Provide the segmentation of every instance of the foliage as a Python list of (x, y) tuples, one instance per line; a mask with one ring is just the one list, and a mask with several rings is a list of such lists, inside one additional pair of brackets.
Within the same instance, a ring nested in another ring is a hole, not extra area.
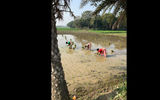
[[(75, 17), (69, 6), (70, 2), (70, 0), (52, 0), (51, 3), (52, 1), (52, 5), (51, 10), (52, 14), (50, 14), (55, 16), (55, 20), (56, 19), (62, 20), (63, 18), (63, 13), (65, 12), (69, 12), (71, 16)], [(54, 20), (53, 18), (52, 20)]]
[[(71, 28), (75, 28), (86, 29), (91, 29), (106, 30), (112, 30), (112, 27), (119, 17), (120, 16), (116, 17), (113, 13), (103, 14), (105, 15), (100, 15), (92, 16), (92, 13), (94, 13), (90, 11), (86, 11), (82, 13), (82, 16), (76, 19), (75, 20), (68, 23), (67, 26)], [(117, 29), (125, 29), (127, 28), (126, 21), (122, 21), (123, 23), (118, 24), (121, 26)]]
[(88, 30), (73, 28), (69, 28), (65, 27), (67, 28), (57, 28), (59, 34), (66, 34), (70, 33), (71, 34), (75, 34), (79, 33), (82, 34), (88, 33), (93, 34), (98, 34), (113, 35), (126, 37), (126, 31), (122, 30), (94, 30), (90, 29)]
[(119, 88), (117, 90), (117, 95), (112, 99), (115, 100), (126, 100), (127, 99), (126, 95), (127, 97), (127, 82), (125, 81), (124, 83), (120, 84)]
[(68, 23), (67, 26), (74, 28), (75, 28), (75, 25), (74, 21), (72, 21)]
[(96, 8), (96, 9), (93, 13), (93, 15), (95, 15), (99, 14), (102, 10), (104, 15), (108, 9), (110, 13), (111, 9), (113, 9), (113, 14), (116, 16), (120, 14), (118, 13), (121, 13), (120, 18), (119, 16), (118, 20), (115, 21), (112, 27), (112, 29), (117, 29), (118, 26), (119, 28), (119, 23), (121, 23), (121, 22), (125, 17), (127, 14), (126, 15), (127, 9), (127, 0), (82, 0), (81, 4), (81, 8), (85, 6), (86, 4), (90, 2), (91, 4), (91, 6), (95, 6)]

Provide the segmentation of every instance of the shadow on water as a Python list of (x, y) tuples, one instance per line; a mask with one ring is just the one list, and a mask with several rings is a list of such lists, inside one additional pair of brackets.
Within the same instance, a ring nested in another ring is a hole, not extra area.
[(117, 55), (108, 55), (105, 57), (115, 57)]
[[(116, 55), (108, 55), (106, 56), (107, 58), (112, 57), (116, 57)], [(96, 55), (104, 58), (106, 58), (100, 55)], [(99, 59), (99, 58), (98, 57), (98, 59)]]

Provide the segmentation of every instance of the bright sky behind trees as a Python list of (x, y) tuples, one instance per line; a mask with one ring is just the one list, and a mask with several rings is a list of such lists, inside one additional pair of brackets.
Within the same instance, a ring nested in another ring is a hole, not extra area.
[[(90, 11), (94, 11), (96, 8), (94, 6), (90, 6), (90, 3), (86, 4), (83, 8), (80, 8), (81, 0), (71, 0), (70, 5), (70, 7), (73, 12), (75, 16), (81, 16), (82, 13), (88, 10)], [(57, 20), (56, 26), (67, 26), (67, 22), (68, 24), (69, 22), (74, 20), (74, 18), (70, 16), (71, 15), (67, 12), (62, 13), (64, 14), (63, 19), (64, 20)], [(113, 9), (112, 9), (110, 13), (114, 12), (113, 11)], [(108, 12), (108, 11), (109, 10), (105, 11)], [(100, 13), (101, 15), (101, 12)]]
[[(91, 7), (89, 3), (85, 6), (82, 8), (80, 8), (80, 6), (81, 0), (71, 0), (70, 6), (72, 11), (73, 11), (74, 15), (77, 16), (81, 16), (81, 15), (84, 11), (89, 10), (94, 11), (95, 9), (96, 8), (92, 6)], [(74, 18), (70, 16), (70, 14), (66, 12), (64, 12), (64, 15), (63, 20), (59, 20), (61, 21), (57, 20), (56, 26), (67, 26), (67, 23), (73, 20), (74, 20)]]

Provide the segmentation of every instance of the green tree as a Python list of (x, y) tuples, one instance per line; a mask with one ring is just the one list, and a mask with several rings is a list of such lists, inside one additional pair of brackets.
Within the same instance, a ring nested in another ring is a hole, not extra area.
[(80, 20), (81, 28), (90, 28), (90, 22), (92, 15), (92, 11), (86, 11), (82, 13), (82, 16)]
[(112, 29), (113, 24), (115, 23), (116, 19), (115, 15), (111, 13), (106, 14), (102, 15), (102, 18), (103, 24), (106, 30), (107, 29)]
[[(127, 28), (127, 17), (125, 15), (124, 18), (121, 22), (120, 24), (119, 22), (118, 28), (121, 29), (126, 30)], [(119, 15), (118, 18), (120, 17)], [(120, 14), (121, 14), (121, 13), (120, 12)]]
[(103, 26), (102, 19), (100, 15), (96, 15), (98, 16), (95, 16), (91, 19), (90, 24), (91, 28), (96, 29), (103, 29)]
[[(96, 29), (111, 30), (112, 28), (112, 27), (117, 20), (118, 18), (119, 20), (120, 14), (117, 18), (113, 13), (108, 13), (101, 15), (92, 16), (92, 12), (90, 11), (84, 11), (86, 12), (82, 13), (82, 17), (78, 17), (73, 21), (69, 22), (67, 25), (72, 28), (76, 28), (87, 29), (85, 28), (90, 29)], [(127, 28), (127, 24), (126, 23), (127, 20), (126, 15), (123, 20), (117, 25), (117, 29), (125, 29)]]
[(92, 11), (86, 11), (82, 13), (82, 17), (80, 18), (85, 19), (90, 19), (92, 15)]
[(76, 19), (74, 22), (74, 26), (77, 28), (81, 28), (81, 20), (80, 19)]
[(74, 21), (72, 21), (68, 23), (67, 26), (72, 28), (76, 28), (75, 27)]
[(127, 9), (127, 0), (82, 0), (81, 4), (81, 8), (84, 7), (89, 1), (91, 4), (91, 6), (95, 6), (96, 8), (96, 9), (93, 13), (93, 15), (95, 15), (101, 12), (102, 10), (104, 14), (107, 10), (111, 11), (109, 10), (113, 9), (113, 13), (116, 17), (119, 13), (120, 12), (122, 12), (120, 16), (117, 21), (113, 24), (112, 29), (117, 29), (118, 24), (121, 23), (121, 22), (127, 14), (126, 15)]

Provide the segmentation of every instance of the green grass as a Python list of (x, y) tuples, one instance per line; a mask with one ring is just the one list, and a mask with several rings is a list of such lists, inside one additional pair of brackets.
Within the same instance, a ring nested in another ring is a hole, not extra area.
[(126, 36), (126, 31), (116, 30), (89, 30), (89, 32), (93, 32), (101, 34), (110, 35), (115, 35), (122, 36)]
[(117, 93), (118, 93), (114, 98), (113, 100), (126, 100), (127, 99), (126, 95), (127, 97), (127, 84), (126, 86), (127, 82), (126, 81), (123, 83), (119, 84), (119, 88), (117, 89)]
[(75, 28), (71, 28), (65, 27), (67, 28), (62, 28), (58, 27), (57, 30), (60, 31), (71, 31), (80, 30)]
[(58, 31), (63, 31), (76, 32), (84, 32), (95, 33), (99, 34), (112, 35), (121, 36), (126, 37), (127, 32), (123, 30), (94, 30), (90, 29), (86, 30), (82, 29), (70, 28), (57, 28)]
[(92, 32), (107, 33), (125, 33), (127, 31), (115, 30), (88, 30)]

